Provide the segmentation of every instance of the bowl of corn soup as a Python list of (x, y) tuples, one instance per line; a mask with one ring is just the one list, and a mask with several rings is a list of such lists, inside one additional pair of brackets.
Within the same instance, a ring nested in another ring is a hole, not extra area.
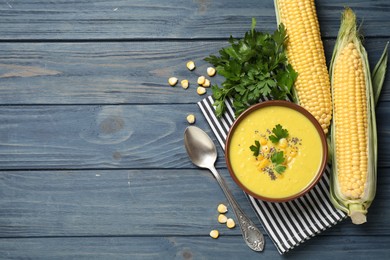
[(252, 106), (242, 113), (235, 121), (229, 131), (226, 142), (225, 157), (230, 175), (240, 188), (253, 197), (266, 201), (275, 202), (284, 202), (298, 198), (310, 190), (320, 179), (326, 166), (328, 153), (325, 133), (315, 118), (304, 108), (292, 102), (277, 100), (263, 102)]

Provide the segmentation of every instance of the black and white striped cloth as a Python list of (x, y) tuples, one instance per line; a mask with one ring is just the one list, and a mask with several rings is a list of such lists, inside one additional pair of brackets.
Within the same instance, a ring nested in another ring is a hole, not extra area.
[[(328, 165), (325, 171), (322, 178), (314, 188), (307, 194), (295, 200), (283, 203), (274, 203), (258, 200), (246, 194), (258, 217), (264, 228), (276, 246), (280, 254), (283, 254), (319, 233), (336, 224), (346, 218), (346, 214), (338, 209), (334, 208), (329, 198), (329, 179), (331, 170)], [(222, 148), (225, 149), (225, 142), (229, 129), (235, 119), (231, 101), (226, 101), (227, 111), (222, 118), (215, 117), (215, 110), (213, 106), (213, 98), (210, 96), (197, 103), (205, 117)]]

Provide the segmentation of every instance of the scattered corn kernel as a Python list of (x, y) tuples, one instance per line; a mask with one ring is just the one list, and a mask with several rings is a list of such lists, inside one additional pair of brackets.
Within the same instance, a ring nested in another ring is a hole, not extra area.
[(227, 222), (227, 218), (226, 215), (222, 214), (219, 214), (218, 218), (218, 222), (222, 224), (225, 224)]
[(219, 231), (217, 230), (211, 230), (210, 232), (210, 236), (215, 239), (219, 237)]
[(232, 218), (228, 218), (230, 219), (227, 219), (226, 224), (229, 229), (231, 229), (235, 227), (235, 222)]
[(199, 85), (203, 85), (205, 83), (206, 79), (204, 76), (200, 76), (200, 78), (199, 76), (197, 82)]
[(211, 84), (209, 79), (205, 79), (205, 82), (201, 85), (206, 88), (209, 87), (210, 87)]
[(187, 67), (190, 71), (194, 70), (196, 66), (194, 65), (196, 64), (192, 61), (188, 61), (186, 65)]
[(206, 93), (206, 88), (202, 87), (203, 86), (198, 86), (197, 91), (198, 94), (201, 95), (202, 95)]
[(186, 116), (188, 117), (186, 118), (189, 124), (194, 124), (195, 122), (195, 115), (194, 114), (190, 114)]
[(212, 67), (208, 67), (207, 70), (207, 74), (211, 77), (213, 77), (216, 73), (216, 69)]
[(181, 81), (181, 85), (183, 89), (187, 89), (189, 86), (189, 81), (185, 79)]
[(178, 80), (176, 77), (170, 77), (168, 80), (169, 85), (171, 86), (175, 86), (177, 84)]
[(219, 204), (217, 208), (218, 212), (222, 214), (226, 213), (228, 211), (227, 206), (223, 204)]

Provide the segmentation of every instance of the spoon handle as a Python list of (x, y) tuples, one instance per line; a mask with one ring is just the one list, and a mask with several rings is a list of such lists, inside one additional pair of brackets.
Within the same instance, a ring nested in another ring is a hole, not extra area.
[(264, 245), (264, 239), (263, 235), (260, 231), (255, 225), (246, 215), (242, 210), (234, 198), (227, 186), (224, 180), (215, 168), (214, 166), (209, 168), (213, 174), (223, 191), (231, 206), (232, 207), (237, 219), (242, 232), (243, 238), (246, 243), (252, 250), (257, 251), (263, 251)]

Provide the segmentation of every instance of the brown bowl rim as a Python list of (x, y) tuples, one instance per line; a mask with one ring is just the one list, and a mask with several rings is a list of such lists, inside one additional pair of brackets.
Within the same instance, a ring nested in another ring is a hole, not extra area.
[[(312, 189), (318, 182), (321, 178), (324, 172), (325, 168), (327, 164), (328, 156), (328, 150), (326, 138), (324, 131), (319, 123), (311, 113), (301, 106), (292, 102), (281, 100), (269, 100), (251, 106), (241, 113), (238, 118), (234, 121), (232, 126), (229, 130), (225, 144), (225, 159), (229, 173), (238, 186), (248, 194), (255, 198), (265, 201), (272, 202), (284, 202), (293, 200), (298, 198), (302, 196)], [(321, 165), (317, 174), (314, 180), (304, 189), (298, 193), (288, 197), (280, 198), (275, 198), (265, 197), (257, 194), (253, 192), (246, 187), (237, 179), (233, 170), (230, 163), (229, 156), (229, 149), (232, 135), (239, 124), (247, 115), (256, 110), (271, 106), (280, 106), (289, 108), (301, 113), (303, 115), (310, 120), (315, 127), (320, 137), (322, 146), (323, 158)]]

